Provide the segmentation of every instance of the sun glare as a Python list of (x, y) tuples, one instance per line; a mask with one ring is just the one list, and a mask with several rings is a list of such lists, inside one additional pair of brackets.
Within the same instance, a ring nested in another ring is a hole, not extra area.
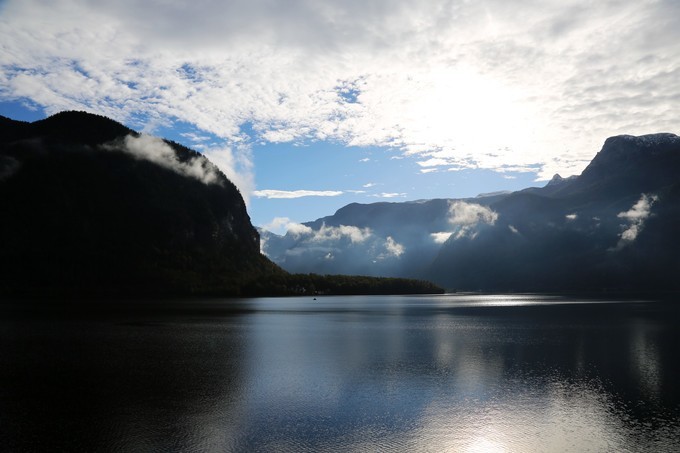
[(471, 70), (441, 70), (430, 73), (411, 104), (408, 116), (418, 143), (429, 144), (440, 149), (457, 149), (456, 156), (473, 156), (483, 160), (485, 155), (490, 156), (511, 152), (507, 145), (525, 152), (529, 149), (537, 123), (537, 118), (528, 102), (523, 100), (520, 91), (506, 83), (479, 74)]
[(508, 451), (504, 446), (497, 442), (492, 440), (485, 437), (478, 437), (473, 440), (468, 447), (464, 449), (465, 452), (470, 453), (503, 453)]

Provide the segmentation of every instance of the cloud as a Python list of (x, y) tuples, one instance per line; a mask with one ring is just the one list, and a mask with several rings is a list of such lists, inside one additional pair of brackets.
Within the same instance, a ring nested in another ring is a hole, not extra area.
[[(303, 224), (297, 223), (286, 217), (276, 217), (269, 223), (261, 227), (264, 229), (279, 234), (286, 233), (294, 238), (305, 243), (315, 243), (315, 247), (321, 244), (329, 244), (345, 239), (349, 240), (351, 244), (360, 244), (373, 237), (372, 231), (369, 227), (363, 228), (348, 225), (330, 226), (324, 224), (317, 230)], [(399, 244), (393, 243), (395, 247)]]
[(517, 228), (512, 225), (508, 225), (509, 230), (514, 234), (519, 234), (519, 232)]
[(388, 192), (383, 192), (381, 193), (372, 195), (375, 197), (382, 198), (391, 198), (404, 197), (408, 194), (404, 193), (400, 193), (392, 192), (386, 193)]
[(179, 160), (174, 150), (163, 140), (159, 138), (144, 134), (137, 136), (129, 135), (124, 138), (122, 142), (116, 142), (103, 145), (105, 149), (121, 151), (131, 155), (136, 158), (142, 160), (147, 160), (184, 176), (194, 178), (206, 184), (220, 184), (218, 168), (204, 157), (193, 157), (183, 163)]
[(650, 195), (642, 194), (640, 199), (636, 202), (630, 210), (618, 214), (617, 217), (620, 218), (625, 219), (632, 223), (641, 222), (649, 217), (651, 207), (658, 199), (658, 195)]
[(196, 134), (195, 132), (186, 132), (179, 134), (183, 137), (195, 143), (199, 143), (203, 142), (208, 141), (212, 138), (208, 136)]
[(451, 232), (437, 232), (435, 233), (431, 233), (430, 236), (434, 242), (438, 244), (442, 244), (448, 240), (449, 238), (453, 233)]
[(288, 217), (275, 217), (271, 222), (262, 226), (263, 229), (279, 234), (283, 234), (288, 233), (297, 238), (303, 235), (307, 235), (312, 234), (312, 229), (305, 225), (291, 221)]
[(329, 140), (351, 145), (391, 147), (418, 158), (427, 168), (481, 168), (502, 171), (505, 166), (536, 172), (538, 178), (548, 179), (554, 174), (571, 175), (581, 171), (607, 136), (622, 133), (639, 134), (675, 128), (680, 97), (680, 29), (674, 19), (680, 15), (679, 2), (592, 2), (585, 0), (548, 2), (489, 0), (484, 2), (379, 0), (369, 3), (326, 0), (278, 2), (247, 0), (186, 2), (118, 0), (7, 0), (0, 5), (0, 100), (19, 100), (44, 106), (48, 114), (69, 108), (97, 112), (134, 126), (168, 120), (194, 124), (198, 130), (221, 137), (229, 147), (243, 140), (246, 129), (253, 139), (275, 142)]
[(498, 218), (498, 214), (489, 208), (478, 204), (459, 201), (450, 202), (449, 211), (449, 222), (456, 230), (453, 238), (458, 239), (466, 236), (474, 239), (477, 234), (477, 227), (484, 224), (493, 225)]
[(658, 199), (658, 195), (652, 195), (642, 194), (640, 199), (632, 206), (630, 210), (619, 213), (617, 217), (625, 220), (629, 223), (626, 225), (622, 225), (623, 230), (620, 235), (620, 239), (616, 247), (617, 251), (634, 241), (642, 230), (646, 220), (650, 215), (652, 206)]
[(575, 213), (571, 213), (573, 214), (569, 214), (565, 215), (565, 219), (568, 221), (573, 221), (577, 219), (578, 217), (579, 216)]
[(290, 222), (286, 226), (287, 233), (297, 238), (303, 235), (309, 235), (313, 234), (313, 230), (309, 227), (300, 223)]
[(362, 243), (372, 236), (372, 232), (370, 228), (361, 228), (354, 226), (341, 225), (337, 227), (329, 226), (323, 224), (319, 230), (313, 231), (313, 235), (310, 241), (317, 242), (337, 241), (346, 238), (350, 240), (352, 244)]
[(326, 197), (332, 197), (342, 195), (343, 191), (323, 191), (301, 190), (288, 191), (280, 190), (267, 189), (265, 190), (259, 190), (253, 191), (253, 195), (260, 198), (281, 199), (290, 199), (313, 196)]
[(449, 221), (452, 225), (461, 226), (474, 226), (481, 223), (489, 224), (493, 225), (498, 218), (498, 214), (489, 208), (488, 207), (477, 204), (460, 201), (455, 201), (450, 203), (449, 212)]
[(232, 147), (212, 147), (203, 149), (203, 154), (211, 160), (227, 177), (231, 181), (236, 185), (247, 204), (250, 202), (250, 198), (253, 194), (255, 185), (254, 167), (251, 154), (251, 150), (248, 146), (236, 144)]
[(266, 225), (262, 225), (262, 226), (265, 230), (274, 231), (278, 230), (284, 227), (290, 223), (290, 219), (287, 217), (274, 217), (271, 222), (267, 223)]
[(391, 236), (387, 236), (385, 243), (385, 248), (387, 252), (390, 256), (398, 257), (402, 255), (405, 251), (404, 246), (396, 242)]

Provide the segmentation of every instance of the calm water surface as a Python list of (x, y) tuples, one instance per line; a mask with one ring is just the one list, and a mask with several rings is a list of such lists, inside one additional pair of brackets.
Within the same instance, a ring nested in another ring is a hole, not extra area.
[(680, 451), (680, 406), (678, 350), (680, 335), (680, 300), (660, 302), (573, 299), (542, 296), (457, 296), (333, 297), (225, 301), (133, 302), (122, 305), (101, 304), (98, 310), (74, 306), (62, 308), (5, 303), (0, 309), (0, 445), (6, 451), (425, 451), (516, 452), (533, 451)]

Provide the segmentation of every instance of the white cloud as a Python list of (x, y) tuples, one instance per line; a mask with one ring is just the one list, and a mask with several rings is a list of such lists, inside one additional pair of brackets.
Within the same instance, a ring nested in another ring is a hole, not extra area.
[(437, 232), (435, 233), (431, 233), (430, 236), (433, 240), (434, 242), (438, 244), (442, 244), (448, 240), (449, 238), (453, 233), (451, 232)]
[(618, 214), (617, 217), (630, 221), (631, 223), (644, 221), (649, 216), (651, 207), (658, 199), (658, 195), (650, 195), (642, 194), (640, 199), (636, 202), (630, 210)]
[(387, 192), (383, 192), (381, 193), (372, 195), (375, 197), (382, 198), (391, 198), (404, 197), (408, 194), (405, 193)]
[(429, 167), (444, 166), (455, 165), (455, 163), (441, 158), (431, 158), (424, 161), (420, 161), (416, 163), (423, 167)]
[(249, 204), (250, 198), (254, 191), (255, 186), (253, 165), (250, 148), (246, 146), (236, 144), (234, 147), (213, 147), (204, 149), (203, 154), (211, 160), (227, 177), (231, 181), (235, 184), (241, 193), (246, 203)]
[(513, 234), (519, 234), (519, 232), (517, 228), (512, 225), (508, 225), (508, 227)]
[(200, 135), (194, 132), (185, 132), (180, 134), (183, 137), (195, 143), (199, 143), (208, 141), (212, 138), (206, 135)]
[(616, 249), (620, 249), (634, 241), (642, 230), (646, 220), (650, 215), (652, 205), (658, 200), (658, 195), (652, 195), (642, 194), (640, 199), (632, 206), (630, 210), (619, 213), (616, 217), (626, 220), (629, 224), (621, 226), (625, 229), (621, 233)]
[(569, 214), (565, 215), (565, 219), (568, 221), (573, 221), (577, 219), (578, 217), (579, 216), (575, 213), (571, 213), (573, 214)]
[(267, 239), (261, 236), (260, 239), (260, 252), (264, 255), (269, 257), (268, 253), (267, 252), (268, 245), (267, 243)]
[(286, 227), (291, 221), (291, 219), (287, 217), (274, 217), (271, 222), (262, 226), (263, 229), (273, 232), (279, 231)]
[(405, 252), (404, 246), (396, 242), (391, 236), (387, 236), (385, 243), (385, 247), (389, 255), (396, 257), (400, 256)]
[(304, 235), (309, 235), (313, 233), (312, 228), (302, 224), (293, 222), (291, 222), (286, 225), (287, 232), (297, 238)]
[(313, 232), (313, 236), (311, 240), (316, 242), (337, 241), (344, 238), (347, 238), (354, 244), (363, 242), (372, 236), (371, 228), (359, 228), (355, 226), (351, 226), (341, 225), (337, 227), (324, 225), (318, 230)]
[(303, 235), (311, 235), (313, 230), (308, 226), (292, 221), (287, 217), (274, 217), (271, 222), (262, 226), (263, 229), (279, 234), (283, 234), (288, 233), (297, 238)]
[(477, 204), (460, 201), (455, 201), (450, 203), (449, 212), (449, 221), (452, 225), (461, 226), (474, 226), (481, 223), (489, 224), (493, 225), (498, 218), (498, 214), (489, 208), (488, 207)]
[(166, 142), (159, 138), (144, 134), (139, 136), (129, 135), (124, 138), (122, 142), (115, 142), (104, 145), (105, 149), (121, 151), (129, 154), (140, 160), (146, 160), (173, 171), (179, 174), (196, 179), (206, 184), (219, 183), (219, 179), (217, 167), (209, 161), (203, 157), (194, 157), (182, 163), (178, 158), (175, 152)]
[(594, 2), (578, 0), (546, 2), (490, 0), (484, 2), (380, 0), (369, 3), (326, 0), (281, 2), (246, 0), (189, 2), (118, 0), (7, 0), (0, 5), (0, 100), (32, 100), (51, 113), (68, 108), (97, 112), (132, 125), (157, 122), (165, 118), (186, 122), (224, 139), (229, 146), (243, 139), (241, 126), (248, 123), (259, 140), (280, 141), (333, 140), (352, 145), (390, 146), (420, 157), (424, 167), (479, 168), (499, 170), (512, 167), (548, 179), (557, 172), (565, 176), (580, 172), (607, 136), (619, 133), (639, 134), (676, 128), (680, 93), (680, 29), (674, 19), (680, 15), (680, 3), (672, 1), (628, 2)]
[(455, 240), (464, 237), (469, 237), (473, 239), (478, 235), (477, 227), (482, 224), (494, 225), (498, 218), (498, 214), (489, 208), (478, 204), (459, 201), (450, 202), (449, 211), (449, 223), (457, 230), (453, 233)]
[(267, 189), (265, 190), (257, 190), (252, 193), (254, 196), (264, 198), (285, 199), (289, 199), (313, 196), (326, 197), (332, 197), (342, 195), (343, 191), (323, 191), (301, 190), (288, 191), (280, 190)]

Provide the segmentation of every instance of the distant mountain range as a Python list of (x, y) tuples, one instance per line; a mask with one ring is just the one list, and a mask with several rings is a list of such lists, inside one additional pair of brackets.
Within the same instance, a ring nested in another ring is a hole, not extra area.
[(348, 277), (338, 278), (288, 274), (260, 253), (260, 237), (251, 223), (241, 194), (216, 166), (200, 154), (178, 144), (138, 133), (105, 117), (79, 112), (63, 112), (32, 124), (0, 117), (0, 294), (34, 296), (125, 296), (208, 294), (222, 295), (307, 294), (314, 292), (342, 294), (353, 293), (436, 292), (441, 290), (426, 282)]
[(494, 291), (587, 291), (620, 290), (627, 291), (680, 290), (680, 137), (672, 134), (654, 134), (636, 137), (627, 135), (611, 137), (581, 175), (567, 178), (557, 175), (544, 187), (527, 189), (511, 193), (496, 193), (469, 199), (439, 199), (397, 203), (349, 204), (330, 216), (300, 225), (282, 236), (261, 230), (263, 250), (273, 261), (292, 272), (354, 273), (414, 277), (431, 280), (450, 289)]

